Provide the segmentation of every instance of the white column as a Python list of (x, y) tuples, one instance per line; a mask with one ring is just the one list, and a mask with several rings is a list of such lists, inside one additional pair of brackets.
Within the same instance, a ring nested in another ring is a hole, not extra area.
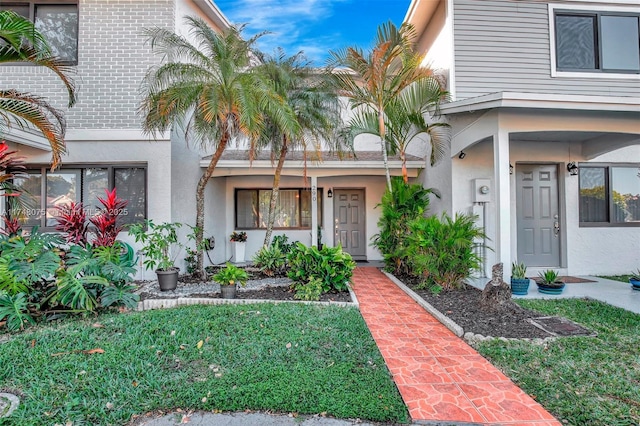
[(317, 177), (315, 176), (310, 176), (311, 182), (311, 246), (317, 246), (318, 242), (317, 233), (318, 221), (317, 208), (318, 204)]
[(509, 153), (509, 131), (499, 128), (497, 132), (493, 137), (494, 171), (496, 206), (496, 238), (494, 241), (497, 262), (502, 262), (504, 269), (504, 278), (507, 282), (511, 274), (511, 216), (510, 183), (509, 166), (510, 162)]

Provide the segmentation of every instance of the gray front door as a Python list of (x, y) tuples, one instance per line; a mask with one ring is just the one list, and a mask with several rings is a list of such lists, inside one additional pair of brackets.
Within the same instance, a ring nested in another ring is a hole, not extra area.
[(334, 244), (341, 244), (344, 251), (349, 253), (355, 260), (366, 260), (366, 238), (364, 190), (356, 189), (336, 189), (334, 192), (334, 215), (335, 235)]
[(558, 184), (558, 166), (554, 165), (516, 164), (517, 175), (516, 184), (517, 201), (516, 205), (518, 262), (524, 262), (527, 266), (544, 267), (560, 267), (560, 252)]

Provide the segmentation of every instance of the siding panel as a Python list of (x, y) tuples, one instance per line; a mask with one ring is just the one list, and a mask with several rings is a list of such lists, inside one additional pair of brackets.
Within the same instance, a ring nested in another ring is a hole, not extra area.
[(577, 95), (625, 96), (636, 97), (640, 96), (640, 80), (636, 79), (577, 78), (551, 77), (550, 43), (548, 9), (547, 2), (527, 0), (516, 1), (508, 0), (454, 0), (454, 54), (457, 100), (503, 91), (547, 93)]

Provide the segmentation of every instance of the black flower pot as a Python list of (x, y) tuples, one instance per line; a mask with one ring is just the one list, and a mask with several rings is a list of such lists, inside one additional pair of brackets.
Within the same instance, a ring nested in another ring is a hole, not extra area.
[(231, 285), (220, 285), (222, 299), (235, 299), (236, 297), (237, 286), (235, 284)]
[(537, 283), (539, 293), (554, 295), (561, 294), (565, 286), (565, 282), (555, 282), (552, 284), (547, 284), (540, 282)]
[(156, 270), (158, 281), (159, 286), (161, 291), (174, 291), (177, 287), (179, 270), (178, 268), (174, 268), (166, 271), (160, 270)]
[(515, 278), (511, 277), (511, 288), (512, 294), (517, 295), (527, 295), (530, 282), (529, 278)]

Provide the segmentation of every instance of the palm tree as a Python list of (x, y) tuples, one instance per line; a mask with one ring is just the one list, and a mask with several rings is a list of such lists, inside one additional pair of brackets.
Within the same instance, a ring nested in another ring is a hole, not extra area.
[[(450, 126), (446, 123), (441, 122), (429, 123), (425, 116), (438, 113), (440, 102), (447, 98), (447, 93), (437, 79), (433, 76), (428, 78), (419, 80), (403, 90), (398, 97), (390, 102), (385, 110), (385, 125), (390, 154), (394, 155), (399, 153), (402, 163), (402, 174), (404, 182), (408, 184), (408, 175), (406, 167), (406, 151), (409, 144), (416, 139), (424, 141), (423, 136), (428, 136), (428, 142), (431, 148), (430, 161), (431, 166), (435, 165), (444, 155), (451, 139)], [(377, 115), (371, 111), (359, 111), (350, 121), (349, 125), (352, 137), (362, 134), (380, 135)]]
[(305, 60), (301, 52), (287, 58), (281, 49), (276, 56), (263, 58), (259, 71), (262, 77), (271, 84), (273, 91), (287, 103), (294, 115), (294, 119), (297, 124), (296, 132), (290, 133), (269, 118), (265, 130), (259, 142), (259, 147), (270, 146), (272, 153), (279, 156), (275, 172), (270, 200), (266, 234), (264, 241), (265, 246), (269, 245), (275, 220), (281, 174), (288, 150), (302, 150), (306, 159), (307, 149), (312, 148), (319, 152), (321, 141), (328, 142), (331, 149), (340, 139), (334, 137), (334, 132), (341, 122), (339, 102), (336, 93), (327, 82), (324, 75), (314, 71)]
[(333, 78), (342, 95), (348, 97), (352, 109), (362, 108), (376, 113), (377, 117), (381, 148), (388, 189), (392, 191), (390, 175), (387, 160), (388, 148), (386, 138), (385, 113), (388, 104), (412, 83), (431, 75), (431, 69), (421, 66), (424, 56), (415, 53), (413, 47), (416, 32), (410, 24), (404, 23), (399, 29), (391, 22), (381, 25), (378, 29), (374, 47), (366, 53), (358, 47), (351, 47), (330, 53), (329, 65), (332, 69)]
[[(48, 68), (56, 74), (65, 86), (68, 94), (68, 107), (72, 107), (76, 101), (75, 85), (70, 77), (73, 68), (64, 65), (59, 58), (53, 56), (44, 36), (36, 29), (32, 22), (10, 10), (0, 11), (0, 64), (15, 62), (25, 62)], [(62, 112), (52, 106), (43, 98), (34, 94), (11, 89), (0, 89), (0, 130), (9, 129), (14, 125), (24, 129), (30, 125), (40, 130), (49, 143), (52, 149), (52, 168), (56, 168), (61, 159), (61, 155), (66, 152), (64, 137), (66, 125)]]
[(251, 70), (251, 61), (254, 57), (253, 46), (260, 34), (248, 40), (242, 40), (240, 28), (232, 27), (221, 33), (216, 32), (201, 19), (187, 16), (186, 22), (190, 30), (189, 39), (162, 28), (149, 29), (145, 30), (154, 51), (166, 58), (167, 62), (151, 69), (144, 78), (141, 89), (143, 100), (138, 111), (144, 116), (143, 131), (154, 136), (159, 132), (169, 131), (174, 124), (180, 124), (187, 140), (197, 142), (202, 150), (215, 149), (208, 166), (198, 182), (196, 190), (196, 207), (195, 240), (197, 251), (197, 271), (203, 278), (207, 275), (203, 267), (204, 191), (224, 150), (231, 139), (238, 136), (245, 136), (252, 140), (256, 139), (263, 125), (265, 110), (284, 128), (288, 128), (287, 120), (288, 110), (282, 103)]

